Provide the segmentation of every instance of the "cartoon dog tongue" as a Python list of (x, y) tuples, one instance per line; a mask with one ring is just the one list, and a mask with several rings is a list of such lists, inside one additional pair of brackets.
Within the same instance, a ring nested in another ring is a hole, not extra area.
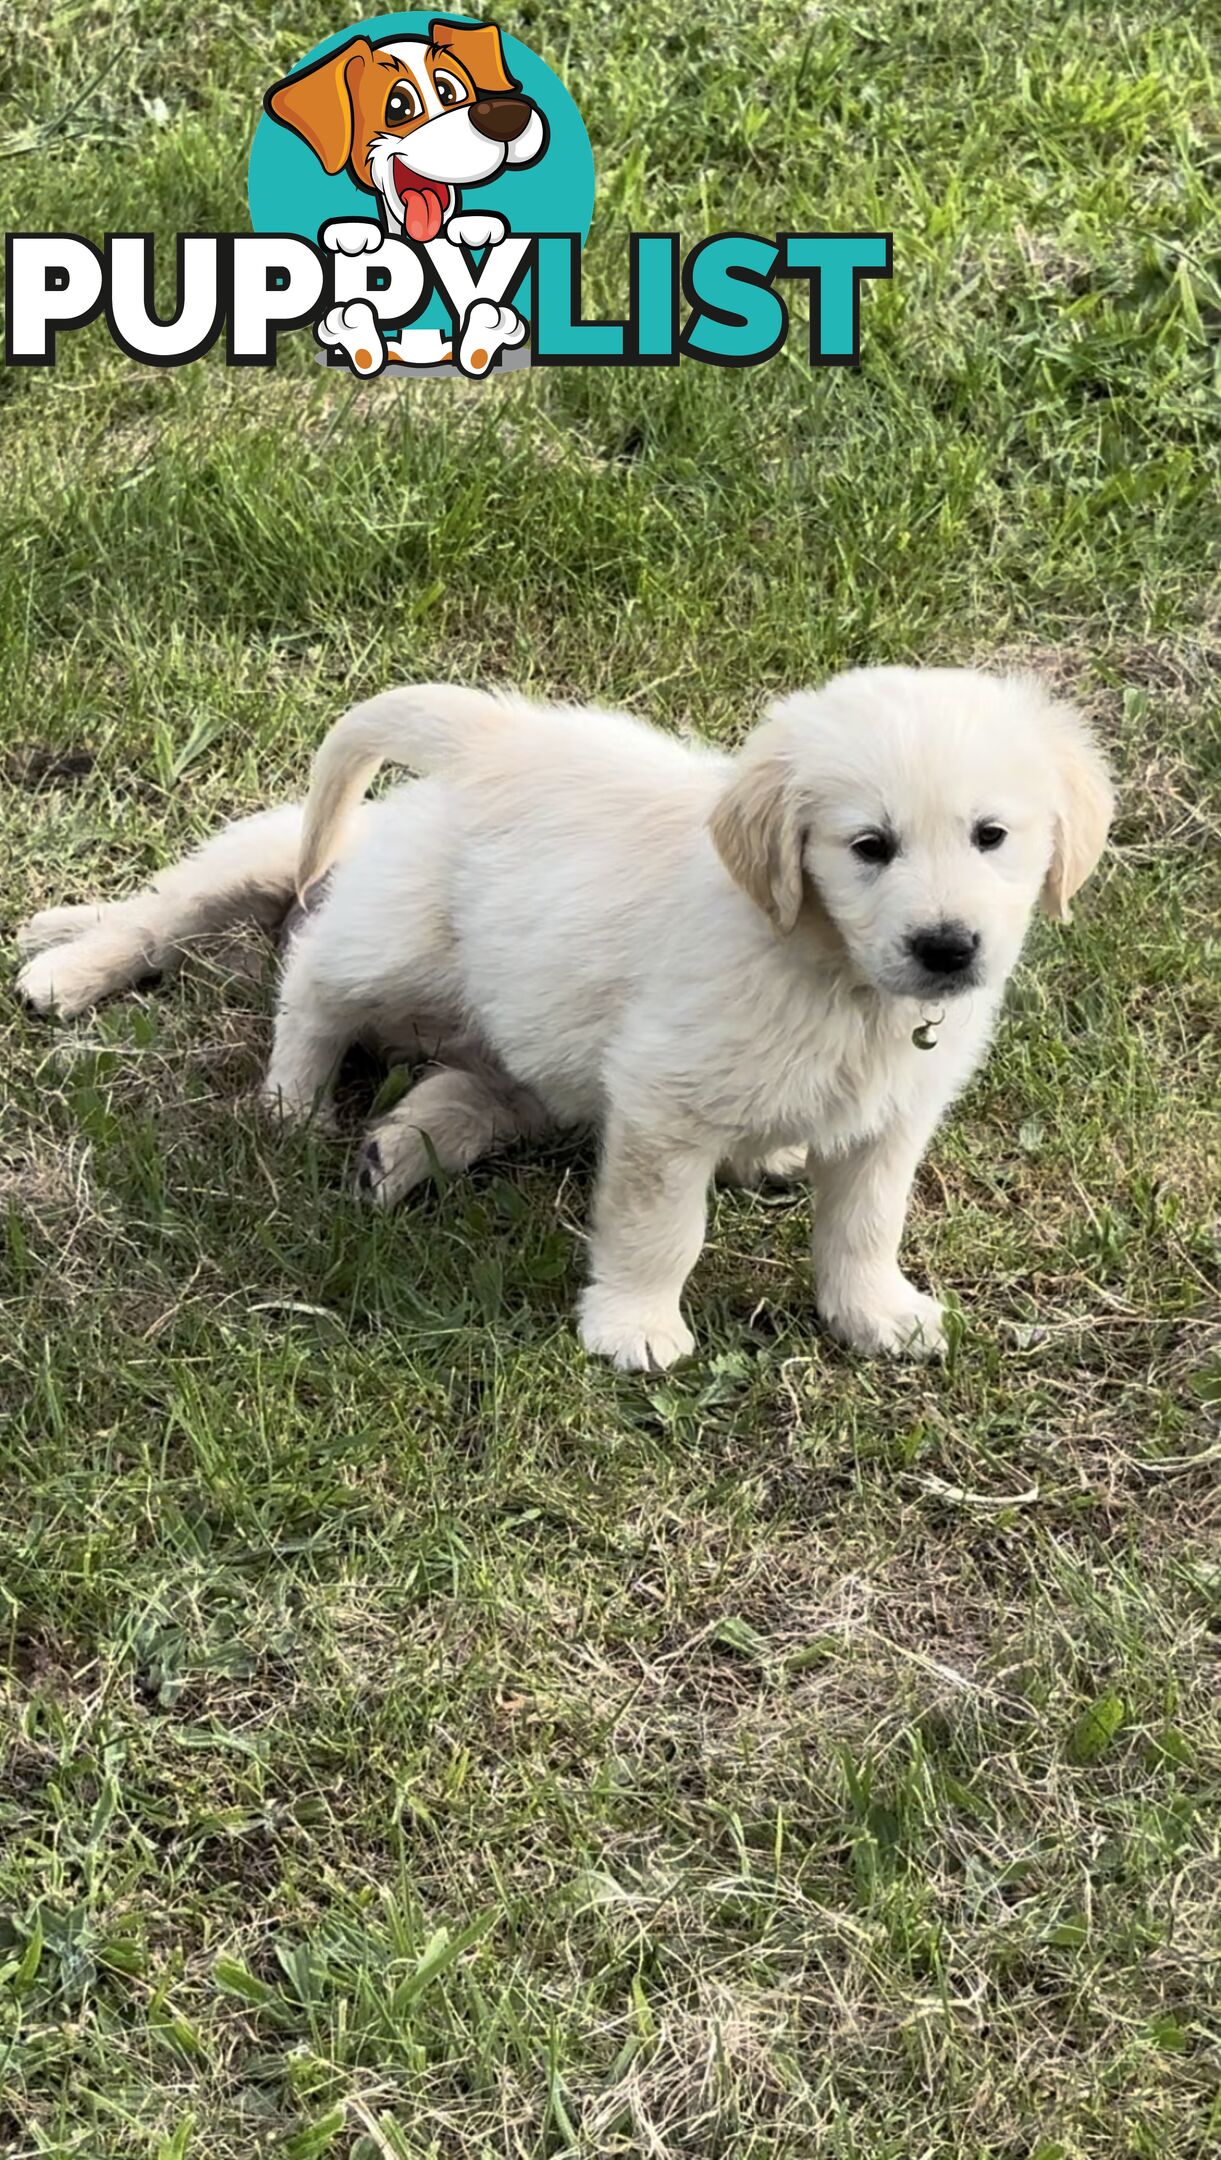
[(441, 227), (441, 212), (439, 200), (431, 191), (409, 190), (403, 198), (406, 230), (411, 239), (418, 242), (427, 242), (435, 238)]
[(450, 192), (447, 185), (434, 182), (416, 174), (400, 160), (395, 160), (395, 183), (402, 205), (406, 232), (413, 241), (426, 243), (434, 239), (441, 230), (443, 215)]

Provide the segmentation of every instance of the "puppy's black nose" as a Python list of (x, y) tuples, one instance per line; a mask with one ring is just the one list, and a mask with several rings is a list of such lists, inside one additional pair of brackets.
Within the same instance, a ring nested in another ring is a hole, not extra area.
[(525, 100), (506, 96), (479, 99), (472, 105), (470, 116), (475, 129), (490, 140), (501, 142), (514, 141), (522, 134), (529, 121), (531, 108)]
[(934, 926), (911, 934), (908, 940), (909, 950), (929, 974), (949, 978), (965, 974), (974, 964), (980, 945), (980, 935), (954, 922), (942, 922)]

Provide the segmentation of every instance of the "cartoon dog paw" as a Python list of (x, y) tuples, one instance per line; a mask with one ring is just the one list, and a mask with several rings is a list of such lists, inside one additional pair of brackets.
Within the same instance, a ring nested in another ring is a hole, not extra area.
[(374, 220), (363, 219), (331, 220), (320, 230), (320, 244), (331, 252), (352, 256), (375, 251), (381, 246), (385, 236), (380, 225)]
[(445, 229), (445, 238), (473, 249), (499, 245), (506, 235), (508, 228), (505, 220), (494, 213), (469, 213), (463, 212), (452, 217)]
[(466, 374), (477, 379), (485, 376), (501, 350), (522, 344), (527, 332), (527, 325), (514, 307), (477, 299), (471, 306), (465, 320), (457, 356), (460, 369)]
[(360, 376), (375, 376), (385, 366), (386, 350), (377, 318), (371, 306), (366, 301), (353, 301), (332, 307), (319, 319), (315, 335), (322, 346), (343, 352), (351, 371)]

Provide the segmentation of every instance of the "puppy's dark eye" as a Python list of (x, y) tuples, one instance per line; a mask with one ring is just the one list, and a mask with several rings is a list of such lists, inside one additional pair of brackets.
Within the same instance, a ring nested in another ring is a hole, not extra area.
[(993, 851), (1001, 846), (1007, 836), (1007, 829), (1002, 825), (992, 820), (981, 820), (975, 825), (972, 836), (975, 848), (985, 852)]
[(419, 116), (422, 108), (418, 94), (412, 85), (402, 82), (391, 92), (387, 102), (385, 118), (388, 125), (400, 125)]
[(898, 842), (892, 834), (879, 830), (862, 833), (851, 842), (852, 851), (859, 861), (872, 866), (886, 866), (893, 860), (898, 851)]
[(433, 81), (441, 106), (451, 106), (463, 101), (464, 94), (462, 86), (454, 76), (438, 70), (434, 74)]

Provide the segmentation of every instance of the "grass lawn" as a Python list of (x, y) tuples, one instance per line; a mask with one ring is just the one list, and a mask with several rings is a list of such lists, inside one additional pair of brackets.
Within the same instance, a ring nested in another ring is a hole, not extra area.
[[(64, 337), (57, 370), (0, 372), (0, 914), (127, 888), (227, 817), (302, 788), (312, 747), (347, 700), (399, 678), (453, 676), (612, 701), (734, 741), (775, 692), (863, 660), (1022, 660), (1097, 714), (1123, 786), (1113, 848), (1069, 929), (1036, 930), (994, 1054), (922, 1170), (907, 1246), (912, 1272), (956, 1293), (963, 1320), (947, 1371), (860, 1364), (815, 1329), (802, 1198), (722, 1193), (688, 1303), (701, 1351), (665, 1380), (623, 1379), (582, 1359), (571, 1330), (593, 1156), (586, 1141), (504, 1159), (384, 1220), (357, 1204), (344, 1143), (269, 1132), (248, 1100), (269, 1042), (270, 961), (251, 944), (65, 1029), (34, 1020), (2, 988), (0, 1629), (0, 2154), (116, 2160), (467, 2160), (560, 2154), (747, 2160), (1188, 2160), (1219, 2140), (1221, 1729), (1214, 1664), (1218, 1585), (1213, 1130), (1218, 797), (1218, 232), (1203, 149), (1214, 95), (1203, 7), (1178, 0), (841, 0), (762, 11), (739, 0), (521, 0), (498, 15), (566, 75), (590, 127), (601, 185), (585, 280), (590, 313), (625, 299), (627, 230), (894, 228), (895, 279), (864, 291), (862, 371), (810, 371), (800, 334), (764, 369), (521, 372), (487, 384), (352, 385), (322, 371), (298, 334), (275, 371), (138, 370), (96, 328)], [(0, 205), (6, 230), (240, 230), (246, 153), (262, 89), (345, 16), (291, 0), (102, 0), (87, 9), (16, 2), (1, 17)]]

